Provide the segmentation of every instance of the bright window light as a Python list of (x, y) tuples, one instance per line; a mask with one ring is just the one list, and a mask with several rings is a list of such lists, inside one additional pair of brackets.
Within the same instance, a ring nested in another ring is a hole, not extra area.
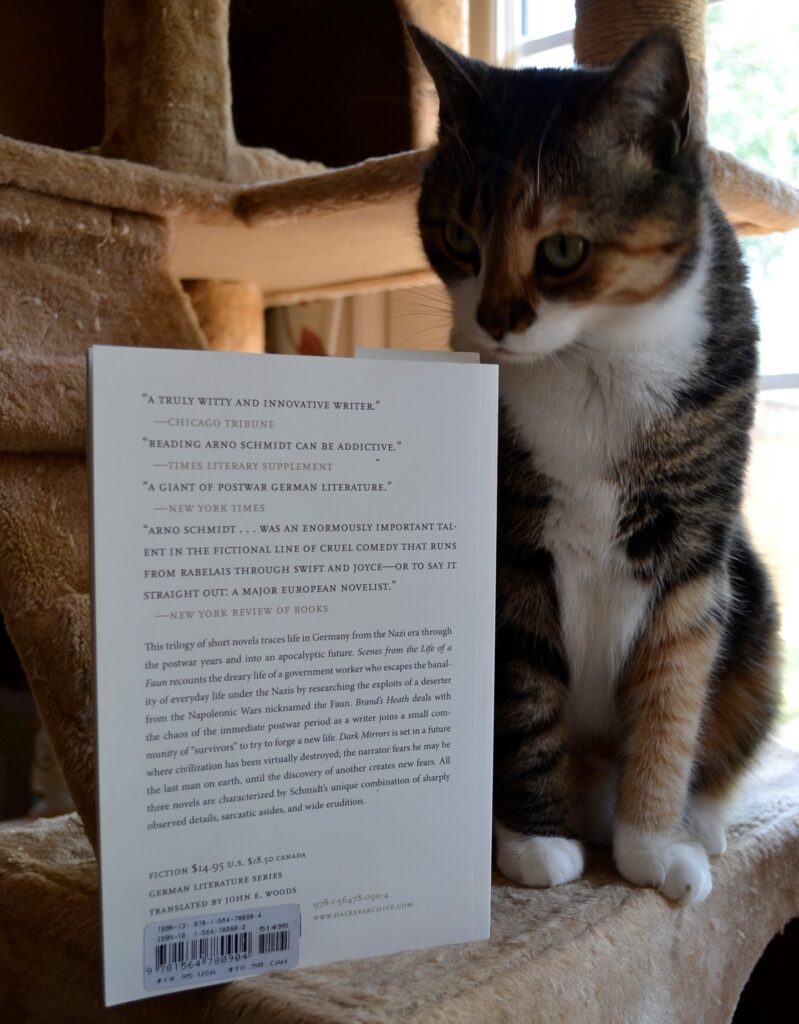
[[(756, 4), (743, 0), (725, 0), (709, 7), (707, 26), (707, 67), (709, 96), (708, 133), (712, 145), (732, 153), (753, 168), (797, 184), (799, 178), (799, 6), (792, 0), (761, 0)], [(758, 307), (762, 334), (761, 371), (764, 375), (799, 373), (799, 343), (794, 294), (799, 273), (799, 231), (741, 240), (750, 272), (750, 280)]]
[(520, 31), (522, 38), (529, 39), (538, 39), (554, 35), (572, 29), (575, 21), (575, 7), (574, 0), (521, 0), (519, 5)]

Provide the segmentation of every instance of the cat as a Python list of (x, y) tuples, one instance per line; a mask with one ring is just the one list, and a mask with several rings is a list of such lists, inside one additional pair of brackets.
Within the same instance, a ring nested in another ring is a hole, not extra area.
[(681, 42), (672, 30), (658, 30), (640, 41), (611, 69), (500, 69), (463, 57), (412, 25), (408, 30), (439, 94), (439, 136), (425, 170), (418, 205), (419, 230), (427, 257), (449, 292), (453, 317), (451, 345), (499, 365), (500, 409), (494, 793), (496, 866), (509, 879), (528, 886), (562, 885), (582, 875), (585, 841), (611, 844), (617, 870), (630, 882), (687, 903), (704, 900), (712, 885), (709, 857), (725, 850), (725, 814), (741, 777), (774, 722), (779, 700), (778, 617), (771, 586), (742, 521), (741, 500), (757, 384), (757, 327), (737, 240), (709, 190), (704, 141), (691, 121), (689, 73)]

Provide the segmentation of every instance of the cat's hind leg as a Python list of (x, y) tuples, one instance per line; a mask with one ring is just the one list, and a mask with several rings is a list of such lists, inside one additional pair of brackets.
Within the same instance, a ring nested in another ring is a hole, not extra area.
[(780, 661), (777, 614), (768, 578), (745, 537), (739, 536), (731, 563), (731, 616), (727, 626), (722, 658), (712, 676), (703, 718), (687, 813), (688, 824), (710, 856), (721, 854), (726, 847), (725, 822), (742, 778), (777, 718), (780, 696)]
[(734, 540), (729, 571), (729, 615), (724, 633), (721, 657), (711, 678), (692, 778), (686, 816), (693, 833), (712, 857), (723, 852), (726, 844), (724, 824), (742, 779), (773, 724), (780, 706), (780, 655), (779, 622), (768, 576), (742, 531)]

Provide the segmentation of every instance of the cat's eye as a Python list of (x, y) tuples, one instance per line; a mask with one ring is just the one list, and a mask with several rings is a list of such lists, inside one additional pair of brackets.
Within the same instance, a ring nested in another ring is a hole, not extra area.
[(447, 221), (444, 226), (443, 235), (445, 243), (450, 250), (458, 259), (469, 261), (477, 254), (477, 246), (470, 232), (461, 225), (453, 221)]
[(578, 235), (559, 233), (543, 239), (539, 244), (536, 255), (537, 269), (545, 273), (556, 275), (568, 273), (578, 268), (586, 258), (588, 250), (588, 244), (586, 240)]

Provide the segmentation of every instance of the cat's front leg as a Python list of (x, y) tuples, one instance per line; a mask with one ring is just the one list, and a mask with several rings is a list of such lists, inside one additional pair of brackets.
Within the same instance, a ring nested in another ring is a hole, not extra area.
[(711, 890), (712, 882), (707, 854), (700, 844), (692, 841), (680, 830), (708, 681), (719, 648), (720, 628), (711, 611), (712, 580), (704, 577), (672, 590), (657, 605), (646, 633), (639, 642), (620, 689), (620, 708), (624, 731), (624, 744), (614, 836), (614, 859), (621, 874), (636, 885), (655, 887), (670, 899), (691, 903), (703, 900)]
[(548, 887), (570, 882), (582, 874), (584, 863), (582, 846), (572, 835), (572, 811), (569, 740), (567, 729), (567, 684), (564, 667), (556, 660), (547, 666), (518, 661), (504, 668), (498, 681), (495, 739), (495, 766), (494, 795), (496, 858), (498, 869), (508, 878), (525, 886)]

